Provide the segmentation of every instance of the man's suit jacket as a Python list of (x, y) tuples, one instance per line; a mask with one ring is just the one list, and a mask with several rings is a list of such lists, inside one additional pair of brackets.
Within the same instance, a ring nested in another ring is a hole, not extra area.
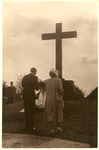
[(28, 99), (29, 100), (31, 98), (35, 100), (35, 91), (33, 91), (38, 89), (38, 77), (33, 75), (32, 73), (29, 74), (23, 77), (22, 83), (22, 87), (24, 87), (23, 92), (23, 99), (26, 99), (24, 100)]
[(13, 86), (9, 86), (7, 90), (8, 90), (8, 96), (9, 100), (10, 98), (14, 99), (15, 97), (16, 92), (16, 88)]

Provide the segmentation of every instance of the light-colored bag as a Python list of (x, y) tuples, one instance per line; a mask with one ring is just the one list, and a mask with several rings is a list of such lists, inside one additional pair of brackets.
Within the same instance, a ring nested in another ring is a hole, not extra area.
[(39, 108), (45, 108), (46, 95), (46, 92), (44, 92), (40, 91), (40, 93), (38, 99), (35, 100), (35, 106)]

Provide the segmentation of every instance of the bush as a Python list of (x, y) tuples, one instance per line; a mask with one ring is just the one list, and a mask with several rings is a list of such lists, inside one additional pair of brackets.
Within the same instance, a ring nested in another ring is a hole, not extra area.
[(84, 92), (82, 88), (81, 90), (78, 86), (74, 85), (76, 90), (79, 94), (79, 98), (83, 98), (81, 99), (85, 98), (85, 90)]

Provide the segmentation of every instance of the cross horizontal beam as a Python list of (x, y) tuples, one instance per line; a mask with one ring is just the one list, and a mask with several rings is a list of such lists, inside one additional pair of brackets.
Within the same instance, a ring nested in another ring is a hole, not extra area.
[(49, 33), (45, 34), (42, 34), (42, 40), (45, 40), (56, 39), (56, 33)]
[(62, 33), (61, 37), (64, 38), (76, 38), (77, 36), (77, 32), (75, 31), (71, 31), (69, 32), (62, 32)]
[(72, 31), (68, 32), (64, 32), (60, 33), (60, 35), (56, 33), (50, 33), (42, 34), (42, 40), (49, 40), (52, 39), (50, 40), (58, 38), (58, 35), (61, 39), (68, 38), (73, 38), (77, 37), (77, 32), (75, 31)]

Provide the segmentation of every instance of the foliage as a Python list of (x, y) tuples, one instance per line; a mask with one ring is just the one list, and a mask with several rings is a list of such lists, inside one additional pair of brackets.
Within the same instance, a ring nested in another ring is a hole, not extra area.
[(17, 75), (16, 73), (17, 77), (17, 81), (15, 82), (16, 92), (16, 93), (21, 94), (22, 94), (22, 77), (23, 79), (22, 75)]
[(3, 85), (3, 89), (4, 88), (8, 87), (7, 82), (3, 80), (2, 87)]
[(85, 96), (85, 90), (84, 92), (82, 88), (81, 90), (78, 86), (74, 85), (76, 90), (79, 94), (80, 98), (84, 98)]
[(95, 89), (90, 92), (90, 93), (86, 98), (90, 100), (97, 100), (98, 98), (98, 87), (95, 88)]
[(16, 98), (14, 98), (18, 101), (22, 99), (22, 89), (23, 91), (22, 84), (22, 77), (23, 79), (22, 75), (17, 75), (16, 73), (17, 79), (16, 83), (15, 81), (16, 93)]
[(2, 91), (3, 97), (7, 97), (7, 88), (8, 86), (6, 81), (3, 81), (2, 86)]

